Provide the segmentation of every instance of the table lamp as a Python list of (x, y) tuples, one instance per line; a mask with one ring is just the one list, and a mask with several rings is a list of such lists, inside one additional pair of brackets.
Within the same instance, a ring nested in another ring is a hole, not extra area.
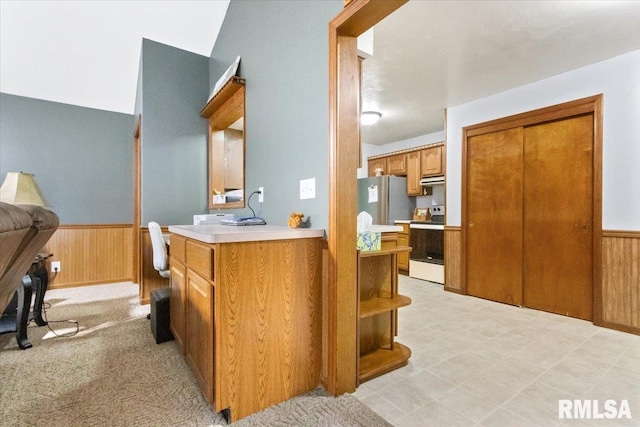
[(42, 194), (32, 174), (20, 172), (8, 172), (4, 181), (0, 189), (0, 201), (11, 204), (30, 204), (45, 207), (49, 207), (48, 203)]

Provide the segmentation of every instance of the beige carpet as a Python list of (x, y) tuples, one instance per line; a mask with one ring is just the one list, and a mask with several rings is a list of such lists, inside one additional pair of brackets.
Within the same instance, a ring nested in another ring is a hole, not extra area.
[[(51, 305), (47, 312), (49, 320), (78, 320), (81, 332), (72, 337), (56, 337), (45, 327), (30, 326), (28, 334), (34, 347), (25, 351), (18, 350), (13, 333), (0, 336), (0, 426), (197, 426), (226, 425), (224, 418), (213, 410), (203, 398), (174, 341), (156, 345), (146, 316), (149, 307), (137, 305), (137, 286), (131, 283), (116, 284), (48, 291), (45, 300)], [(234, 423), (239, 426), (384, 426), (390, 425), (354, 397), (346, 394), (335, 399), (320, 388)], [(51, 323), (51, 327), (59, 334), (75, 331), (75, 325), (70, 323)]]

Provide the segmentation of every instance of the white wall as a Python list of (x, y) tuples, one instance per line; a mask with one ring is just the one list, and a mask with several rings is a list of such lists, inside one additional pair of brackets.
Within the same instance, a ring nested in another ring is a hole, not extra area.
[(367, 162), (368, 157), (416, 147), (420, 146), (444, 141), (444, 131), (440, 131), (434, 133), (422, 135), (416, 137), (381, 145), (377, 145), (362, 143), (362, 168), (357, 169), (357, 178), (367, 177), (368, 173)]
[(488, 97), (447, 109), (447, 152), (446, 201), (448, 225), (461, 226), (461, 183), (462, 127), (603, 93), (604, 94), (603, 119), (603, 229), (614, 230), (640, 230), (640, 49), (633, 52)]

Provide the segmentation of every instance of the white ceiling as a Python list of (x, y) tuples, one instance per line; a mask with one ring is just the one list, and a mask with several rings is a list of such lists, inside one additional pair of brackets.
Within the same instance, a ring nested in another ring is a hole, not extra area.
[[(374, 55), (363, 64), (363, 108), (384, 114), (378, 124), (363, 129), (362, 140), (367, 143), (382, 144), (443, 130), (444, 108), (458, 105), (640, 48), (640, 1), (428, 1), (412, 0), (378, 25), (374, 33)], [(18, 1), (0, 0), (0, 92), (125, 113), (133, 113), (142, 37), (209, 57), (230, 0), (188, 1), (151, 0), (129, 1)]]
[(412, 0), (374, 28), (374, 55), (363, 62), (363, 110), (376, 110), (383, 114), (377, 125), (362, 128), (362, 142), (380, 145), (443, 130), (444, 109), (497, 93), (619, 55), (640, 48), (640, 1), (420, 1)]
[(5, 93), (118, 112), (133, 114), (142, 38), (146, 38), (206, 56), (210, 54), (227, 10), (229, 0), (191, 1), (150, 0), (132, 1), (73, 0), (69, 1), (16, 1), (0, 0), (0, 91)]

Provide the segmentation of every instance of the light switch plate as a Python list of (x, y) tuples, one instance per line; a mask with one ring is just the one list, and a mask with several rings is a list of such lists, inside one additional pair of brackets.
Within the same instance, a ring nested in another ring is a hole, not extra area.
[(307, 199), (311, 199), (315, 198), (315, 178), (310, 178), (308, 179), (300, 180), (300, 199), (302, 200)]

